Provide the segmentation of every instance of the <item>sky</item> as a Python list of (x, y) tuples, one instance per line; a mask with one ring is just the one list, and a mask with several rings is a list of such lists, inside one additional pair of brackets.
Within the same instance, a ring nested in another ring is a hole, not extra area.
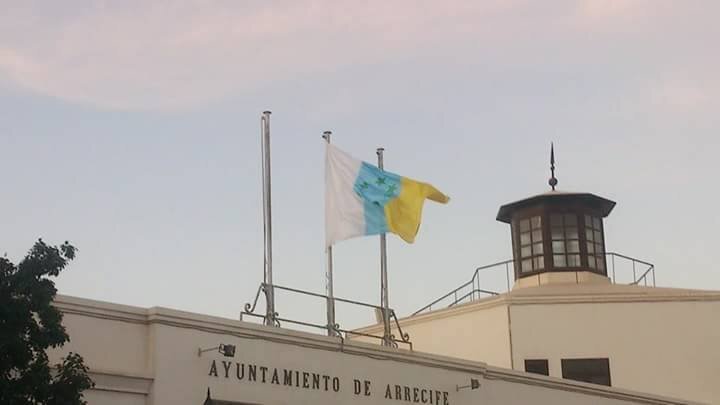
[[(392, 235), (388, 237), (390, 305), (403, 316), (468, 280), (477, 266), (512, 258), (509, 226), (494, 220), (500, 205), (549, 190), (549, 143), (554, 142), (560, 190), (592, 192), (619, 203), (605, 222), (607, 249), (654, 263), (658, 286), (720, 290), (720, 269), (714, 250), (720, 246), (720, 182), (720, 55), (718, 51), (720, 2), (692, 0), (406, 1), (73, 1), (0, 1), (0, 252), (19, 262), (38, 237), (53, 245), (68, 240), (80, 250), (77, 258), (57, 280), (59, 293), (143, 307), (159, 306), (237, 319), (243, 305), (253, 299), (263, 275), (259, 118), (262, 111), (271, 109), (274, 279), (277, 284), (322, 293), (324, 289), (324, 130), (333, 130), (333, 143), (359, 158), (373, 163), (377, 146), (385, 148), (385, 168), (399, 174), (430, 182), (453, 198), (447, 206), (427, 203), (417, 243), (409, 245)], [(372, 303), (379, 303), (379, 242), (375, 236), (342, 242), (335, 249), (335, 296)], [(324, 323), (324, 302), (278, 293), (276, 308), (282, 317)], [(373, 314), (338, 306), (338, 323), (353, 328), (373, 321)], [(502, 270), (482, 276), (482, 288), (503, 288), (506, 277)]]

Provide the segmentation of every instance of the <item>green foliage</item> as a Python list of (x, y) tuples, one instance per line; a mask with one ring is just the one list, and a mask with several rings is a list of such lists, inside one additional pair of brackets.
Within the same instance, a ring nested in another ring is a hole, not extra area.
[(60, 347), (70, 339), (62, 325), (62, 314), (51, 304), (57, 292), (53, 281), (48, 278), (57, 276), (75, 256), (77, 250), (67, 242), (58, 247), (46, 245), (40, 238), (18, 266), (0, 256), (0, 405), (28, 405), (33, 404), (56, 405), (74, 405), (87, 404), (82, 398), (82, 391), (94, 386), (81, 356), (71, 352), (59, 364), (52, 367), (48, 364), (47, 349)]

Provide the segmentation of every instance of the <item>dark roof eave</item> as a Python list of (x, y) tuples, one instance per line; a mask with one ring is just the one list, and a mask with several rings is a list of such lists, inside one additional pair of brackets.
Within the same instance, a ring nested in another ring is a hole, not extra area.
[(553, 192), (537, 195), (501, 206), (496, 217), (497, 220), (506, 223), (510, 223), (514, 212), (524, 208), (546, 203), (575, 202), (584, 202), (589, 206), (599, 210), (603, 218), (608, 216), (616, 204), (615, 202), (590, 193), (575, 193)]

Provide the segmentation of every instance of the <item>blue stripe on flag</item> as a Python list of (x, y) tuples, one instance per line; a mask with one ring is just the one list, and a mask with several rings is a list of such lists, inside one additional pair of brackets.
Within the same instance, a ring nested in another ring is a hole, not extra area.
[(385, 215), (384, 207), (372, 202), (365, 201), (363, 204), (364, 205), (365, 231), (365, 235), (373, 235), (385, 233), (388, 231)]
[(387, 222), (385, 216), (384, 206), (391, 200), (395, 198), (400, 194), (401, 182), (401, 177), (395, 174), (383, 171), (376, 167), (363, 161), (354, 186), (354, 190), (363, 202), (366, 228), (366, 235), (371, 235), (384, 233), (388, 231)]

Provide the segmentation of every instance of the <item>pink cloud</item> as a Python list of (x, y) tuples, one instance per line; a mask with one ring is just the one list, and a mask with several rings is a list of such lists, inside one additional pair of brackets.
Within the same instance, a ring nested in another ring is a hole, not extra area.
[(447, 5), (426, 1), (408, 1), (365, 3), (346, 1), (318, 2), (285, 2), (281, 5), (247, 6), (243, 3), (196, 2), (109, 3), (84, 9), (63, 17), (45, 15), (39, 10), (18, 7), (0, 17), (0, 25), (12, 26), (8, 35), (0, 39), (0, 71), (21, 85), (43, 94), (114, 108), (152, 107), (173, 108), (205, 102), (235, 91), (251, 88), (274, 78), (281, 78), (358, 62), (376, 60), (386, 55), (423, 46), (433, 36), (439, 35), (451, 39), (454, 34), (452, 19), (460, 27), (476, 22), (474, 18), (507, 7), (498, 2), (485, 2), (480, 5), (470, 2)]
[[(559, 32), (571, 36), (601, 19), (615, 18), (635, 12), (646, 3), (640, 0), (612, 1), (585, 1), (578, 7), (541, 7), (527, 0), (456, 1), (448, 2), (407, 0), (364, 2), (339, 0), (302, 2), (288, 1), (255, 3), (241, 2), (207, 2), (135, 1), (98, 3), (70, 11), (66, 6), (35, 7), (19, 2), (0, 16), (0, 74), (17, 84), (39, 93), (105, 108), (146, 108), (175, 109), (204, 103), (235, 93), (258, 88), (269, 82), (332, 70), (361, 63), (376, 63), (418, 53), (431, 54), (451, 45), (461, 49), (463, 44), (474, 52), (484, 49), (500, 54), (512, 48), (514, 42), (523, 41), (530, 46), (542, 36)], [(475, 54), (457, 53), (458, 58), (472, 59)], [(522, 62), (522, 52), (515, 59)]]

